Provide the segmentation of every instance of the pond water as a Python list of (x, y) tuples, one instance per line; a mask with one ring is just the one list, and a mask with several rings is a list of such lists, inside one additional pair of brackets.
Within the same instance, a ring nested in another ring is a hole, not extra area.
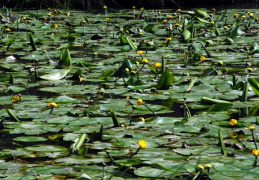
[[(50, 9), (46, 10), (30, 10), (11, 13), (9, 9), (1, 8), (1, 29), (0, 50), (1, 54), (0, 73), (0, 163), (0, 178), (5, 179), (150, 179), (231, 179), (235, 178), (258, 179), (259, 175), (252, 150), (256, 148), (258, 121), (259, 96), (258, 73), (258, 20), (259, 14), (255, 6), (248, 10), (248, 6), (228, 10), (224, 8), (179, 10), (173, 9), (150, 10), (128, 9), (112, 11), (108, 8), (97, 12), (86, 12), (75, 10)], [(251, 131), (247, 128), (252, 124), (255, 129)]]

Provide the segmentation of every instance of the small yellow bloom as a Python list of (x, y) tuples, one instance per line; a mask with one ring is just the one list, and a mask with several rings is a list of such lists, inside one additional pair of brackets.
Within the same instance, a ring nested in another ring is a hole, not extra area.
[(209, 164), (206, 164), (205, 167), (205, 169), (209, 169), (213, 167)]
[(230, 119), (229, 123), (231, 126), (235, 126), (237, 124), (237, 120), (235, 119)]
[(248, 72), (252, 72), (254, 70), (252, 68), (248, 68), (246, 69)]
[(57, 107), (58, 105), (54, 102), (52, 102), (48, 104), (48, 107)]
[(223, 26), (224, 29), (228, 29), (228, 26)]
[(212, 19), (214, 15), (212, 14), (209, 15)]
[(218, 65), (221, 66), (223, 66), (223, 62), (222, 61), (218, 61)]
[(48, 13), (47, 16), (51, 16), (51, 13)]
[(127, 68), (124, 69), (126, 70), (124, 71), (129, 72), (129, 69)]
[(51, 8), (47, 8), (48, 11), (51, 11)]
[(252, 125), (251, 124), (248, 128), (248, 130), (254, 130), (256, 128)]
[(54, 28), (57, 29), (58, 27), (57, 23), (56, 25), (55, 23)]
[(142, 105), (143, 102), (142, 99), (138, 99), (137, 101), (137, 105), (140, 105), (138, 106)]
[(196, 167), (196, 171), (200, 171), (203, 172), (204, 171), (204, 167), (201, 165), (197, 165)]
[(171, 41), (173, 39), (171, 38), (166, 38), (166, 41)]
[(139, 10), (144, 11), (144, 7), (143, 7)]
[(145, 34), (141, 32), (140, 31), (139, 35), (142, 36)]
[(259, 20), (259, 18), (257, 17), (254, 18), (256, 22)]
[(55, 9), (54, 11), (55, 15), (58, 15), (58, 11)]
[(133, 6), (131, 7), (134, 9), (137, 7)]
[(210, 21), (210, 24), (214, 25), (215, 24), (214, 21)]
[(69, 16), (70, 16), (70, 12), (66, 12), (66, 15)]
[(107, 9), (107, 6), (103, 6), (104, 9)]
[(137, 54), (139, 55), (143, 54), (143, 51), (138, 51)]
[(46, 53), (48, 51), (44, 49), (44, 50), (41, 51), (44, 53)]
[(171, 15), (168, 16), (169, 19), (173, 19), (173, 16)]
[(5, 30), (6, 32), (10, 32), (11, 31), (10, 28), (6, 28)]
[(136, 74), (136, 71), (131, 71), (130, 75), (133, 76), (137, 75)]
[(168, 20), (163, 20), (162, 23), (166, 23), (167, 21)]
[(234, 18), (237, 18), (238, 16), (238, 14), (234, 14)]
[(136, 63), (137, 67), (139, 64), (139, 62), (137, 60)]
[(252, 152), (253, 155), (255, 156), (259, 156), (259, 150), (257, 149), (253, 149)]
[(248, 15), (252, 12), (247, 11), (246, 14)]
[(144, 148), (145, 148), (147, 144), (146, 145), (146, 141), (142, 140), (139, 140), (138, 143), (139, 148), (143, 149)]
[(230, 25), (226, 25), (229, 27), (233, 26), (229, 24)]
[(212, 8), (211, 11), (214, 12), (217, 10), (214, 8)]
[(148, 62), (148, 60), (146, 59), (142, 59), (142, 63), (147, 64)]
[(85, 20), (81, 22), (85, 24), (87, 22)]
[(202, 61), (202, 62), (206, 60), (207, 59), (203, 56), (200, 56), (200, 61)]
[(110, 19), (111, 18), (106, 18), (106, 21), (109, 21)]
[(136, 121), (141, 121), (145, 122), (145, 119), (142, 117), (138, 117)]
[(246, 18), (243, 14), (243, 16), (241, 16), (241, 19), (245, 19)]
[(248, 54), (247, 59), (250, 59), (251, 57), (251, 55), (249, 55)]
[(162, 65), (158, 62), (157, 62), (155, 63), (154, 64), (155, 68), (160, 68), (161, 66)]
[(250, 13), (249, 16), (252, 17), (254, 16), (253, 13)]
[(127, 30), (124, 31), (126, 32), (124, 33), (129, 34), (129, 31)]
[(182, 10), (181, 9), (177, 9), (176, 12), (181, 12)]
[(211, 41), (209, 40), (205, 40), (206, 45), (207, 44), (211, 44)]
[(21, 19), (22, 21), (26, 20), (26, 17), (23, 16)]
[(18, 95), (14, 95), (12, 99), (12, 102), (15, 103), (21, 100), (19, 93)]

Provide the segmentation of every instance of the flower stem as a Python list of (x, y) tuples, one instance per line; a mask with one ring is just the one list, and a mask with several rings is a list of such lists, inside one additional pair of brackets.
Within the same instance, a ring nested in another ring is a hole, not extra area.
[(139, 147), (135, 153), (130, 156), (130, 158), (131, 158), (138, 153), (138, 151), (142, 148)]
[(142, 104), (149, 109), (155, 116), (157, 116), (155, 112), (145, 103)]
[(49, 118), (54, 108), (55, 107), (51, 107), (51, 109), (48, 115), (44, 121), (43, 122), (44, 125), (46, 122)]
[(251, 130), (252, 134), (253, 141), (255, 145), (255, 148), (258, 149), (255, 138), (254, 130)]

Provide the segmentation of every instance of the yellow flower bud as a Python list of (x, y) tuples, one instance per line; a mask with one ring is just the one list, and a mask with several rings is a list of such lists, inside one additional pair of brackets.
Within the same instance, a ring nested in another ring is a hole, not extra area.
[(214, 25), (215, 24), (214, 21), (210, 21), (210, 24)]
[(47, 16), (51, 16), (51, 13), (48, 13)]
[(143, 149), (144, 148), (145, 148), (147, 144), (146, 145), (146, 141), (142, 140), (139, 140), (138, 143), (139, 148)]
[(137, 105), (140, 105), (138, 106), (142, 105), (143, 102), (142, 99), (138, 99), (137, 101)]
[(237, 18), (238, 16), (238, 14), (234, 14), (234, 18)]
[(222, 61), (218, 61), (218, 65), (221, 66), (223, 66), (223, 62)]
[(197, 165), (196, 167), (196, 171), (200, 171), (203, 172), (204, 171), (204, 167), (201, 165)]
[(171, 15), (167, 16), (170, 18), (168, 19), (173, 19), (173, 16)]
[(182, 10), (181, 9), (177, 9), (176, 12), (181, 12)]
[(141, 32), (140, 31), (139, 35), (142, 36), (145, 34)]
[(202, 61), (202, 62), (206, 60), (207, 59), (203, 56), (200, 56), (200, 61)]
[(110, 19), (111, 18), (106, 18), (106, 21), (109, 21)]
[(124, 71), (129, 72), (129, 69), (127, 68), (124, 69), (126, 70)]
[(231, 126), (235, 126), (237, 124), (237, 120), (235, 119), (230, 119), (229, 123)]
[(147, 64), (148, 62), (148, 60), (146, 59), (142, 59), (142, 63)]
[(133, 6), (131, 7), (134, 9), (137, 7)]
[(103, 6), (104, 9), (107, 9), (107, 6)]
[(14, 95), (12, 99), (12, 102), (15, 103), (21, 100), (19, 93), (18, 95)]
[(6, 28), (5, 30), (6, 32), (10, 32), (11, 31), (10, 28)]
[(173, 39), (171, 38), (166, 38), (166, 41), (171, 41)]
[(154, 64), (155, 68), (160, 68), (161, 66), (162, 65), (158, 62), (157, 62)]
[(48, 104), (48, 107), (57, 107), (58, 105), (54, 102), (52, 102)]
[(205, 169), (209, 169), (213, 167), (209, 164), (206, 164), (205, 167)]
[(168, 20), (163, 20), (162, 23), (166, 23), (167, 21)]
[(246, 18), (243, 14), (243, 16), (241, 16), (241, 19), (245, 19)]
[(248, 72), (252, 72), (254, 70), (252, 68), (248, 68), (246, 69)]
[(58, 27), (57, 23), (56, 25), (55, 23), (54, 28), (57, 29)]
[(253, 149), (252, 152), (253, 155), (255, 156), (259, 156), (259, 150), (257, 149)]
[(248, 130), (254, 130), (256, 128), (252, 125), (251, 124), (248, 128)]
[(138, 56), (139, 55), (143, 54), (143, 51), (137, 51)]
[(41, 51), (44, 53), (46, 53), (48, 51), (44, 49), (44, 50)]

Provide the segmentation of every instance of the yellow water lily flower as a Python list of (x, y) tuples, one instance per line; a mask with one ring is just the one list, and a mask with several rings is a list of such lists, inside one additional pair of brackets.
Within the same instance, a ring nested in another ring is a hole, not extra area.
[(166, 23), (167, 21), (168, 20), (163, 20), (162, 23)]
[(137, 7), (133, 6), (131, 7), (134, 9)]
[(44, 50), (41, 51), (44, 53), (46, 53), (48, 51), (44, 49)]
[(48, 107), (57, 107), (58, 105), (54, 102), (52, 102), (48, 104)]
[(171, 38), (166, 38), (166, 41), (171, 41), (173, 39)]
[(176, 12), (181, 12), (182, 10), (181, 9), (177, 9)]
[(142, 36), (145, 34), (141, 32), (140, 31), (139, 35)]
[(148, 60), (146, 59), (142, 59), (142, 63), (147, 64), (148, 62)]
[(248, 130), (254, 130), (256, 128), (252, 125), (251, 124), (248, 128)]
[(259, 156), (259, 150), (257, 149), (253, 149), (252, 152), (253, 155), (255, 156)]
[(205, 56), (200, 56), (200, 61), (202, 61), (202, 62), (206, 60)]
[(137, 101), (137, 105), (140, 105), (138, 106), (142, 105), (143, 102), (142, 99), (138, 99)]
[(169, 19), (173, 19), (173, 16), (171, 15), (168, 16)]
[(214, 21), (210, 21), (210, 24), (214, 25), (215, 24)]
[(197, 165), (196, 167), (196, 171), (200, 171), (203, 172), (204, 171), (204, 167), (201, 165)]
[(219, 61), (217, 62), (219, 66), (223, 66), (223, 62), (221, 61)]
[(103, 6), (104, 9), (107, 9), (107, 6)]
[(57, 23), (56, 25), (55, 23), (54, 28), (57, 29), (58, 27)]
[(51, 16), (51, 13), (48, 13), (47, 16)]
[(206, 164), (205, 167), (205, 169), (209, 169), (213, 167), (209, 164)]
[(10, 32), (12, 30), (10, 28), (6, 28), (5, 30), (6, 32)]
[(19, 93), (18, 95), (14, 95), (12, 99), (12, 102), (15, 103), (21, 100)]
[(143, 149), (144, 148), (145, 148), (147, 144), (146, 141), (142, 140), (139, 140), (138, 143), (139, 148)]
[(248, 68), (246, 69), (248, 72), (252, 72), (254, 70), (252, 68)]
[(143, 54), (143, 51), (137, 51), (138, 56), (139, 55)]
[(111, 18), (106, 18), (106, 21), (109, 21), (110, 19)]
[(238, 14), (234, 14), (234, 18), (237, 18), (238, 16)]
[(241, 16), (241, 19), (245, 19), (246, 18), (243, 14), (243, 16)]
[(126, 70), (124, 71), (129, 72), (129, 69), (127, 68), (124, 69)]
[(155, 68), (160, 68), (161, 66), (162, 65), (158, 62), (157, 62), (155, 63), (154, 64)]
[(230, 119), (229, 123), (231, 126), (235, 126), (237, 124), (237, 120), (235, 119)]

